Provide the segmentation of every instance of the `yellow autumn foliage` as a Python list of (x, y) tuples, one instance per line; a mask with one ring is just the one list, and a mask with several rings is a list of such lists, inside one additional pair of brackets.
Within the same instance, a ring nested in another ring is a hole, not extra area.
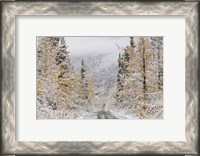
[(43, 92), (40, 87), (41, 87), (41, 80), (38, 80), (37, 83), (37, 96), (41, 96), (43, 93)]

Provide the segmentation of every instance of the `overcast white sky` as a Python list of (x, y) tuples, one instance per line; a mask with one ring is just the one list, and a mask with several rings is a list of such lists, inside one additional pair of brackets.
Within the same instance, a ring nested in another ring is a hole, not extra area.
[(127, 47), (125, 46), (129, 45), (129, 37), (65, 37), (66, 43), (66, 44), (68, 47), (68, 51), (70, 51), (70, 56), (84, 55), (87, 54), (97, 54), (110, 53), (114, 53), (119, 52), (119, 51), (116, 45), (117, 44), (121, 47)]

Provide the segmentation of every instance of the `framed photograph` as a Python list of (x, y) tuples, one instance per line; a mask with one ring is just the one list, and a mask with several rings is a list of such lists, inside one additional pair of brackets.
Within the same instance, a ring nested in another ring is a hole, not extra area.
[(199, 122), (198, 118), (199, 108), (199, 33), (199, 1), (175, 2), (169, 2), (103, 1), (66, 1), (44, 2), (2, 1), (1, 24), (1, 65), (2, 69), (1, 110), (1, 138), (2, 144), (1, 155), (36, 154), (136, 154), (171, 154), (199, 155)]

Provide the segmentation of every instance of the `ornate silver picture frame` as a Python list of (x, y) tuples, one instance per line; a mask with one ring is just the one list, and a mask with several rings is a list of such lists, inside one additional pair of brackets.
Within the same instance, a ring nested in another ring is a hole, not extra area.
[[(36, 154), (149, 154), (174, 154), (195, 155), (199, 155), (199, 129), (199, 119), (198, 115), (199, 111), (199, 33), (199, 1), (167, 2), (150, 2), (112, 1), (108, 2), (98, 1), (80, 1), (74, 2), (70, 1), (46, 2), (31, 2), (9, 1), (1, 1), (1, 6), (2, 10), (1, 15), (2, 24), (1, 37), (1, 73), (2, 77), (1, 90), (1, 139), (2, 143), (1, 152), (2, 155)], [(117, 16), (124, 15), (182, 15), (185, 19), (185, 98), (185, 141), (152, 141), (148, 142), (142, 141), (61, 141), (53, 141), (49, 142), (45, 141), (17, 141), (16, 138), (17, 133), (16, 128), (16, 110), (17, 106), (16, 97), (16, 66), (16, 58), (18, 54), (16, 52), (16, 17), (19, 15), (39, 15), (91, 15), (113, 15)]]

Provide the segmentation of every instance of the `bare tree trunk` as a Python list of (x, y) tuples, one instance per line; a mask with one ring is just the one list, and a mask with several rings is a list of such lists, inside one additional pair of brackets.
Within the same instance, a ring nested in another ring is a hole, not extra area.
[[(146, 48), (145, 50), (144, 38), (142, 38), (142, 46), (143, 60), (143, 93), (146, 93), (146, 65), (145, 56), (145, 52)], [(145, 97), (146, 97), (146, 96), (145, 95)]]
[(160, 85), (161, 87), (160, 80), (161, 78), (160, 71), (161, 73), (160, 69), (161, 71), (160, 66), (160, 48), (158, 48), (158, 56), (157, 54), (158, 58), (158, 87), (159, 91), (161, 88)]
[(163, 84), (162, 79), (163, 71), (162, 66), (161, 68), (162, 64), (161, 59), (161, 55), (160, 48), (158, 48), (158, 89), (160, 90), (163, 88), (161, 87)]

